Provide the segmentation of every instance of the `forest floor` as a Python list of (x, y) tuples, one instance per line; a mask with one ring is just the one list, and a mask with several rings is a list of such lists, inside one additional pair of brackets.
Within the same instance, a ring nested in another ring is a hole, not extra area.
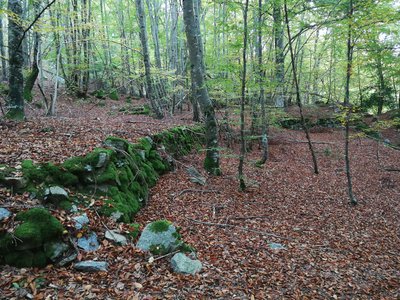
[[(180, 226), (183, 239), (196, 248), (204, 269), (196, 276), (186, 276), (173, 273), (167, 256), (149, 263), (149, 255), (138, 250), (133, 245), (115, 246), (104, 240), (99, 251), (92, 253), (82, 253), (80, 258), (106, 260), (109, 264), (109, 272), (90, 274), (77, 272), (71, 267), (57, 268), (51, 265), (43, 269), (18, 269), (6, 266), (0, 268), (0, 299), (17, 299), (28, 292), (39, 299), (400, 299), (400, 172), (384, 169), (400, 169), (400, 152), (366, 138), (357, 137), (351, 140), (351, 157), (355, 196), (360, 204), (351, 207), (348, 202), (343, 155), (343, 132), (339, 130), (321, 130), (313, 133), (320, 171), (319, 175), (314, 174), (308, 149), (303, 132), (275, 128), (271, 130), (270, 159), (261, 169), (255, 165), (261, 154), (256, 144), (246, 157), (245, 172), (248, 189), (245, 193), (238, 190), (237, 169), (238, 161), (235, 149), (223, 148), (221, 158), (222, 176), (214, 177), (203, 173), (207, 180), (206, 187), (199, 186), (189, 180), (185, 166), (191, 165), (202, 171), (203, 153), (193, 153), (180, 159), (175, 171), (162, 176), (153, 189), (147, 206), (140, 211), (135, 220), (143, 226), (152, 221), (165, 218)], [(146, 116), (124, 115), (119, 109), (124, 102), (107, 101), (105, 108), (90, 103), (69, 101), (67, 97), (61, 104), (57, 118), (42, 117), (42, 110), (28, 108), (28, 121), (24, 123), (0, 123), (0, 164), (18, 165), (23, 159), (60, 162), (69, 157), (83, 154), (99, 146), (106, 136), (115, 135), (131, 140), (180, 124), (192, 124), (190, 111), (159, 121)], [(91, 221), (90, 226), (100, 237), (104, 236), (105, 227), (123, 227), (86, 209)], [(15, 211), (22, 204), (30, 204), (27, 195), (13, 195), (0, 188), (0, 205), (8, 204)], [(65, 212), (59, 211), (54, 215), (63, 220), (70, 218)], [(271, 250), (271, 243), (279, 243), (285, 249)]]

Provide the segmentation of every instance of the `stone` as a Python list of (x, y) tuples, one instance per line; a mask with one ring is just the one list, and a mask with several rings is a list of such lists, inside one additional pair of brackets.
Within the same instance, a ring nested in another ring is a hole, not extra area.
[(127, 241), (126, 237), (120, 234), (114, 230), (107, 230), (105, 233), (105, 238), (112, 241), (117, 244), (122, 245), (127, 245), (128, 242)]
[(78, 239), (77, 244), (80, 248), (87, 252), (91, 251), (95, 251), (98, 250), (99, 246), (99, 243), (97, 239), (97, 235), (94, 233), (93, 233), (87, 237), (83, 237)]
[(11, 187), (16, 190), (20, 190), (26, 187), (27, 183), (27, 181), (25, 178), (21, 177), (5, 177), (3, 181), (3, 184), (8, 187)]
[(108, 157), (107, 153), (103, 152), (100, 152), (99, 154), (98, 161), (95, 167), (97, 168), (101, 168), (105, 166), (106, 165), (108, 161)]
[(78, 252), (74, 250), (73, 252), (69, 251), (56, 265), (61, 267), (65, 266), (73, 261), (77, 258), (78, 254)]
[(97, 261), (90, 260), (86, 261), (82, 261), (75, 264), (74, 267), (76, 270), (84, 272), (92, 272), (107, 271), (108, 265), (108, 263), (103, 261)]
[(286, 250), (286, 247), (283, 245), (279, 243), (270, 242), (268, 245), (271, 250)]
[(179, 244), (179, 240), (178, 235), (176, 229), (172, 224), (167, 221), (163, 220), (159, 220), (148, 224), (144, 229), (137, 243), (136, 247), (144, 251), (150, 251), (153, 247), (159, 248), (163, 251), (160, 252), (166, 252), (166, 253), (174, 251)]
[(171, 261), (171, 265), (174, 272), (179, 273), (185, 274), (189, 274), (193, 275), (197, 273), (202, 269), (202, 265), (200, 261), (198, 260), (194, 260), (186, 256), (185, 254), (181, 253), (177, 253), (172, 257)]
[(73, 219), (75, 222), (75, 228), (79, 230), (83, 228), (83, 226), (89, 223), (90, 222), (88, 217), (86, 213), (83, 214), (79, 216), (73, 217)]
[(50, 202), (56, 204), (61, 203), (59, 202), (65, 201), (69, 199), (68, 193), (62, 188), (58, 186), (51, 186), (53, 187), (46, 188), (44, 192), (44, 199), (46, 202)]
[(205, 185), (206, 183), (206, 178), (200, 174), (200, 173), (197, 169), (193, 167), (189, 167), (187, 170), (187, 172), (190, 177), (190, 181), (194, 182), (192, 183), (197, 183), (201, 185)]
[(12, 213), (6, 209), (4, 208), (0, 208), (0, 221), (1, 221), (11, 216)]
[(64, 254), (69, 248), (70, 247), (66, 244), (62, 242), (48, 242), (44, 244), (44, 250), (46, 254), (46, 255), (50, 260), (54, 262)]
[(117, 222), (123, 215), (123, 213), (119, 211), (116, 211), (112, 213), (110, 217), (113, 221)]

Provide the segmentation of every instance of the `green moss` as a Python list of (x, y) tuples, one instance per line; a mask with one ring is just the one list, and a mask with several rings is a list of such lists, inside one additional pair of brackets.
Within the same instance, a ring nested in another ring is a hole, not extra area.
[(119, 180), (117, 169), (114, 163), (109, 163), (104, 171), (99, 174), (96, 178), (96, 182), (99, 184), (106, 183), (118, 182), (120, 185)]
[(58, 205), (59, 208), (64, 210), (69, 211), (72, 209), (72, 203), (70, 201), (64, 200), (65, 201), (61, 201)]
[(73, 186), (79, 183), (79, 178), (73, 174), (53, 164), (49, 163), (40, 164), (36, 165), (30, 160), (26, 160), (21, 163), (24, 176), (29, 182), (33, 182), (38, 184), (45, 183), (58, 183), (67, 186)]
[(135, 239), (139, 236), (140, 232), (140, 224), (136, 223), (131, 223), (133, 224), (129, 224), (129, 227), (128, 234), (131, 238), (133, 240), (137, 240)]
[(109, 216), (113, 213), (118, 211), (123, 214), (119, 221), (126, 222), (130, 222), (134, 215), (138, 212), (140, 208), (140, 204), (137, 196), (130, 191), (126, 191), (124, 192), (119, 190), (118, 187), (110, 187), (108, 194), (109, 200), (107, 200), (105, 205), (101, 208), (100, 212), (105, 215)]
[(101, 90), (98, 90), (94, 92), (94, 96), (99, 99), (105, 99), (105, 94), (104, 90), (100, 89)]
[[(41, 208), (34, 208), (27, 211), (18, 213), (16, 217), (16, 221), (17, 220), (25, 222), (15, 229), (15, 235), (21, 238), (22, 240), (27, 239), (39, 239), (42, 241), (47, 241), (62, 236), (63, 228), (60, 222), (54, 217), (45, 209)], [(29, 232), (38, 236), (33, 237), (29, 237)], [(18, 236), (17, 232), (22, 233)], [(22, 225), (23, 229), (19, 229)], [(29, 227), (33, 227), (30, 230)]]
[(216, 164), (212, 158), (212, 157), (207, 156), (204, 161), (204, 169), (211, 174), (218, 176), (222, 175), (221, 174), (221, 171), (217, 164)]
[(152, 245), (149, 247), (149, 251), (154, 255), (164, 255), (169, 253), (170, 251), (164, 245), (160, 244), (155, 244), (157, 245)]
[(119, 100), (119, 96), (117, 91), (116, 90), (112, 90), (108, 95), (111, 100), (119, 101), (117, 100)]
[(47, 262), (47, 259), (43, 251), (37, 251), (35, 252), (27, 250), (25, 251), (19, 251), (11, 253), (6, 254), (4, 257), (5, 263), (19, 268), (26, 267), (45, 267)]
[(167, 231), (171, 224), (172, 224), (170, 221), (166, 220), (158, 220), (151, 223), (150, 228), (151, 231), (157, 233)]
[(43, 241), (42, 233), (41, 231), (41, 227), (38, 225), (32, 222), (25, 222), (16, 228), (14, 233), (15, 237), (22, 241), (23, 246), (29, 248), (36, 248), (40, 247)]

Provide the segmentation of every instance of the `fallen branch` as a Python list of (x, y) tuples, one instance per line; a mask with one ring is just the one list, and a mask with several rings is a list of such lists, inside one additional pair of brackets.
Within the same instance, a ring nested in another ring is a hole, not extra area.
[(186, 193), (194, 192), (205, 193), (220, 193), (220, 191), (219, 190), (209, 189), (184, 189), (176, 195), (173, 196), (173, 200), (174, 199)]
[(228, 217), (227, 219), (228, 221), (232, 219), (235, 220), (240, 220), (257, 219), (265, 219), (269, 217), (270, 216), (240, 216), (238, 217)]
[(167, 253), (167, 254), (157, 257), (153, 259), (153, 262), (156, 261), (160, 260), (167, 257), (175, 254), (181, 251), (179, 250), (177, 250), (170, 253)]
[[(315, 141), (311, 141), (312, 144), (329, 144), (334, 145), (338, 143), (331, 142)], [(308, 145), (308, 141), (295, 140), (287, 139), (285, 140), (289, 142), (300, 143), (307, 143)]]
[(188, 220), (192, 222), (197, 224), (201, 224), (211, 226), (221, 227), (221, 228), (225, 227), (236, 228), (246, 231), (256, 233), (262, 235), (269, 236), (285, 240), (292, 240), (291, 238), (285, 237), (280, 236), (275, 234), (263, 231), (261, 231), (245, 227), (235, 225), (231, 224), (223, 223), (217, 223), (200, 221), (195, 219), (184, 217)]

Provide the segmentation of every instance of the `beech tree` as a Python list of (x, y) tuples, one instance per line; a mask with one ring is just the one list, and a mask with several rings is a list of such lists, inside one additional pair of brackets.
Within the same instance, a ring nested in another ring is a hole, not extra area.
[(206, 157), (204, 163), (205, 169), (212, 174), (216, 175), (220, 174), (217, 126), (214, 109), (214, 108), (210, 99), (204, 77), (203, 58), (199, 20), (195, 18), (194, 5), (194, 0), (183, 0), (183, 14), (189, 53), (190, 66), (195, 94), (194, 95), (200, 106), (205, 118), (206, 134)]

